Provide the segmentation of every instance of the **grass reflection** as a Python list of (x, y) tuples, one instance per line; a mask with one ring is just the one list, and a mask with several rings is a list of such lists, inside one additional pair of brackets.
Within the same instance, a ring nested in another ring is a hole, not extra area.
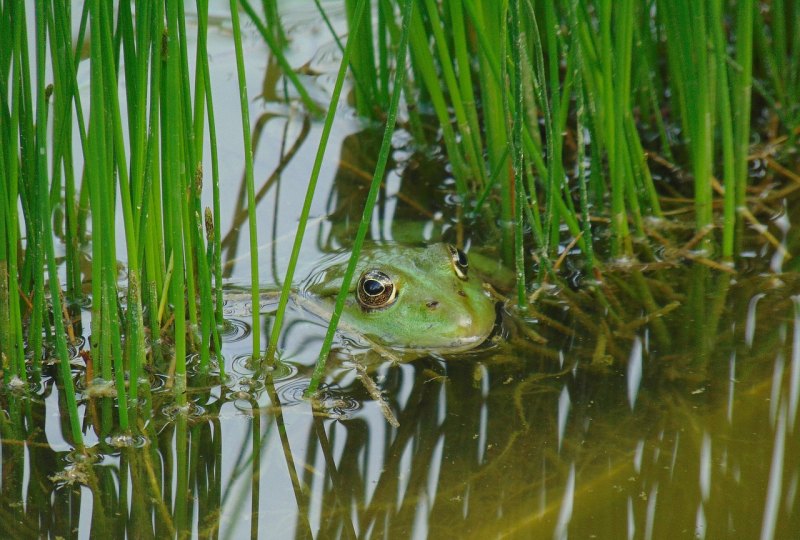
[[(269, 535), (348, 538), (425, 533), (432, 537), (526, 537), (572, 535), (622, 536), (632, 531), (656, 539), (683, 529), (710, 539), (735, 532), (744, 536), (785, 537), (799, 525), (796, 504), (800, 449), (795, 434), (800, 366), (800, 319), (796, 300), (785, 292), (797, 288), (787, 275), (781, 288), (767, 292), (753, 308), (752, 290), (764, 290), (761, 276), (732, 283), (720, 319), (688, 319), (680, 309), (663, 317), (671, 335), (706, 335), (705, 323), (730, 329), (709, 345), (676, 339), (673, 348), (663, 349), (647, 339), (647, 324), (641, 330), (642, 377), (634, 407), (630, 406), (628, 366), (616, 363), (599, 368), (592, 349), (583, 346), (583, 317), (561, 316), (560, 323), (570, 329), (570, 347), (557, 341), (561, 331), (541, 328), (548, 347), (561, 352), (564, 364), (515, 343), (524, 335), (471, 355), (469, 361), (426, 359), (398, 366), (382, 365), (371, 373), (401, 425), (391, 428), (356, 376), (345, 366), (336, 371), (327, 399), (314, 403), (287, 399), (284, 387), (309, 376), (310, 366), (277, 381), (270, 377), (247, 392), (208, 378), (204, 387), (191, 380), (187, 409), (175, 409), (168, 390), (152, 391), (153, 417), (139, 420), (144, 439), (118, 441), (103, 424), (111, 398), (82, 398), (87, 441), (94, 440), (87, 460), (54, 444), (66, 432), (64, 421), (51, 425), (43, 422), (49, 405), (61, 400), (62, 390), (48, 377), (34, 398), (5, 399), (2, 420), (3, 535), (24, 536), (40, 531), (66, 535), (75, 528), (105, 534), (154, 537), (196, 535), (205, 538)], [(360, 403), (360, 408), (336, 412), (344, 395)], [(635, 341), (617, 338), (620, 350), (636, 348)], [(705, 369), (695, 369), (701, 357)]]

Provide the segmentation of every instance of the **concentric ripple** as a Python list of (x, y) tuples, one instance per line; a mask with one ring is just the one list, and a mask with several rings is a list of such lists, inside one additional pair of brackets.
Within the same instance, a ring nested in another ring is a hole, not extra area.
[(0, 382), (0, 389), (5, 392), (7, 392), (16, 397), (22, 398), (33, 395), (41, 395), (43, 392), (49, 379), (44, 377), (40, 382), (33, 381), (31, 378), (25, 381), (16, 376), (12, 376), (7, 383)]
[(70, 360), (74, 360), (78, 358), (80, 351), (84, 349), (86, 344), (86, 338), (83, 336), (77, 336), (74, 344), (67, 343), (68, 357), (69, 355)]
[(149, 444), (149, 439), (141, 435), (135, 435), (123, 433), (106, 437), (105, 439), (106, 443), (115, 448), (142, 448)]
[(250, 325), (246, 322), (236, 318), (226, 318), (220, 330), (220, 336), (223, 342), (232, 343), (243, 340), (250, 336), (252, 330)]
[(245, 317), (252, 314), (252, 301), (246, 301), (225, 299), (223, 305), (223, 314), (227, 320), (228, 317)]
[(237, 375), (248, 376), (255, 372), (256, 366), (253, 358), (251, 354), (245, 354), (247, 353), (234, 356), (232, 360), (232, 369)]
[(305, 401), (304, 394), (309, 385), (309, 380), (305, 379), (291, 381), (286, 383), (277, 388), (277, 392), (281, 405), (285, 407), (288, 407), (302, 403)]
[(270, 373), (273, 381), (279, 381), (288, 379), (294, 377), (298, 371), (298, 367), (289, 362), (278, 360), (274, 366), (261, 368), (256, 365), (251, 354), (241, 354), (234, 357), (232, 361), (232, 370), (238, 375), (249, 378), (259, 371), (266, 373)]
[[(187, 355), (186, 360), (187, 373), (190, 377), (201, 373), (201, 355), (198, 353), (191, 353)], [(209, 363), (206, 374), (209, 375), (219, 375), (219, 360), (216, 354), (211, 353), (209, 357)]]
[(160, 392), (167, 388), (168, 376), (164, 374), (157, 373), (150, 375), (147, 379), (147, 383), (149, 385), (151, 392), (156, 393)]
[(245, 389), (232, 392), (227, 396), (237, 409), (248, 414), (253, 414), (257, 411), (263, 408), (271, 409), (272, 405), (266, 392), (260, 391), (252, 391)]
[[(354, 397), (344, 394), (341, 390), (329, 387), (321, 386), (318, 390), (317, 395), (311, 400), (315, 411), (322, 413), (326, 416), (342, 420), (350, 418), (352, 413), (360, 409), (361, 405)], [(309, 384), (308, 380), (304, 379), (289, 382), (280, 386), (277, 391), (282, 406), (290, 407), (307, 401), (304, 394)]]

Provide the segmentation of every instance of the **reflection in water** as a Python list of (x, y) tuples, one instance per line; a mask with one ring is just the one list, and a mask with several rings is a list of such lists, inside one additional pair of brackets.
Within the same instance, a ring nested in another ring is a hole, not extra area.
[(642, 378), (643, 361), (642, 356), (642, 344), (641, 340), (638, 336), (634, 338), (633, 346), (628, 361), (627, 379), (628, 381), (628, 399), (631, 409), (634, 409)]
[[(401, 365), (379, 365), (370, 372), (401, 425), (392, 428), (346, 361), (332, 373), (319, 400), (299, 398), (311, 371), (310, 350), (322, 329), (297, 319), (289, 322), (309, 337), (286, 355), (296, 360), (258, 379), (246, 361), (246, 345), (233, 337), (224, 351), (233, 378), (222, 385), (209, 376), (194, 375), (188, 410), (175, 410), (169, 390), (156, 387), (147, 399), (155, 414), (137, 421), (143, 438), (127, 443), (104, 429), (115, 405), (111, 398), (84, 399), (81, 404), (92, 453), (88, 459), (68, 453), (65, 419), (51, 416), (59, 409), (60, 389), (47, 377), (36, 395), (18, 400), (7, 390), (2, 397), (2, 536), (69, 535), (76, 529), (93, 534), (144, 537), (192, 534), (203, 537), (237, 538), (248, 535), (291, 537), (493, 537), (742, 537), (787, 538), (800, 526), (797, 504), (800, 446), (796, 431), (800, 361), (800, 319), (797, 299), (769, 292), (759, 301), (752, 347), (746, 343), (751, 287), (744, 279), (731, 291), (721, 327), (730, 328), (707, 353), (705, 372), (725, 374), (700, 380), (694, 373), (668, 379), (675, 366), (693, 366), (701, 348), (659, 350), (647, 338), (647, 328), (629, 343), (629, 365), (598, 366), (579, 340), (563, 351), (566, 365), (529, 351), (522, 335), (483, 350), (447, 360), (428, 358)], [(679, 335), (689, 323), (678, 312), (662, 321), (672, 334)], [(582, 321), (567, 314), (559, 322), (579, 335)], [(552, 344), (561, 334), (542, 325), (539, 330)]]
[[(299, 132), (289, 148), (284, 148), (291, 129), (294, 124), (290, 118), (283, 118), (273, 114), (265, 113), (256, 121), (252, 136), (253, 144), (253, 153), (256, 153), (264, 132), (264, 127), (270, 120), (283, 121), (283, 133), (280, 158), (275, 168), (265, 180), (259, 185), (255, 195), (256, 204), (261, 202), (271, 189), (279, 190), (281, 176), (284, 170), (291, 162), (306, 139), (310, 128), (310, 121), (308, 117), (303, 117), (301, 127)], [(246, 182), (243, 174), (241, 180), (229, 231), (222, 237), (221, 244), (225, 261), (223, 265), (225, 277), (230, 277), (237, 258), (238, 250), (241, 242), (240, 237), (241, 227), (248, 221), (249, 211), (246, 195)], [(272, 213), (275, 219), (278, 215), (276, 207)], [(275, 195), (275, 201), (279, 201), (279, 194)], [(278, 229), (273, 222), (273, 232)]]

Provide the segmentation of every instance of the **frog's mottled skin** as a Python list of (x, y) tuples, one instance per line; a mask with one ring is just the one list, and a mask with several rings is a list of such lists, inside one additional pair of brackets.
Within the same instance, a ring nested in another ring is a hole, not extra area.
[[(473, 272), (467, 271), (464, 280), (455, 269), (452, 250), (445, 244), (436, 244), (425, 247), (389, 245), (363, 248), (340, 323), (340, 328), (349, 333), (356, 333), (373, 342), (392, 349), (449, 353), (468, 350), (482, 343), (492, 331), (496, 320), (495, 303), (484, 289), (482, 280)], [(301, 293), (305, 299), (321, 304), (325, 310), (330, 311), (340, 288), (350, 253), (341, 253), (322, 262), (319, 269), (305, 281)], [(365, 309), (359, 303), (356, 290), (360, 276), (367, 270), (378, 270), (390, 278), (397, 291), (396, 299), (390, 305), (376, 309)]]

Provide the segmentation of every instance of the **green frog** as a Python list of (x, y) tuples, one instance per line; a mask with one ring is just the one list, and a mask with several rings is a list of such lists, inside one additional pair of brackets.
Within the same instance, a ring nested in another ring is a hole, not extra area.
[[(425, 247), (414, 247), (394, 245), (372, 247), (362, 251), (339, 325), (348, 333), (353, 331), (370, 341), (395, 350), (429, 352), (452, 353), (468, 350), (485, 341), (494, 327), (496, 318), (495, 303), (486, 290), (480, 277), (471, 271), (466, 253), (448, 244), (435, 244)], [(311, 298), (325, 307), (329, 313), (341, 286), (349, 252), (331, 258), (304, 282), (301, 292), (304, 300)]]
[[(343, 333), (360, 339), (384, 356), (395, 357), (390, 351), (408, 354), (432, 352), (446, 354), (466, 351), (483, 343), (495, 328), (497, 302), (491, 295), (480, 276), (471, 268), (466, 253), (450, 244), (433, 244), (422, 248), (390, 244), (366, 247), (362, 250), (338, 328)], [(329, 319), (348, 262), (349, 252), (342, 252), (322, 260), (318, 269), (307, 278), (293, 296), (295, 303), (324, 319)]]

